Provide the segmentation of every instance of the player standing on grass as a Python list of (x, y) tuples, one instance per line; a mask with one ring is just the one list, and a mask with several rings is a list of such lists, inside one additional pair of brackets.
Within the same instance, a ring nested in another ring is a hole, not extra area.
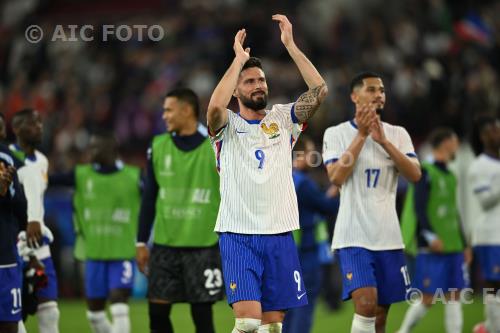
[(352, 101), (355, 105), (355, 119), (327, 129), (324, 135), (323, 157), (330, 181), (341, 188), (340, 208), (336, 222), (332, 244), (340, 263), (343, 276), (343, 300), (353, 298), (355, 312), (351, 328), (351, 333), (361, 333), (384, 332), (387, 315), (391, 304), (405, 299), (406, 291), (410, 284), (403, 252), (403, 244), (395, 205), (397, 181), (400, 173), (411, 182), (417, 182), (421, 176), (420, 166), (409, 135), (404, 128), (391, 125), (380, 120), (380, 114), (383, 110), (386, 98), (383, 81), (378, 74), (365, 72), (356, 76), (352, 81), (350, 87)]
[[(207, 113), (207, 119), (217, 160), (221, 183), (220, 188), (221, 202), (215, 230), (220, 233), (220, 244), (226, 293), (236, 319), (233, 333), (262, 332), (281, 332), (285, 310), (308, 304), (296, 248), (291, 231), (299, 228), (297, 201), (292, 178), (292, 146), (298, 135), (298, 130), (316, 111), (327, 93), (327, 87), (322, 77), (311, 63), (295, 44), (292, 32), (292, 25), (284, 15), (275, 15), (271, 18), (278, 22), (281, 32), (281, 40), (298, 68), (309, 90), (300, 96), (296, 102), (287, 104), (277, 104), (266, 110), (268, 91), (266, 79), (259, 60), (250, 56), (250, 48), (243, 47), (246, 35), (245, 29), (237, 31), (234, 41), (235, 58), (212, 94)], [(238, 98), (239, 112), (235, 113), (227, 108), (232, 96)]]
[[(117, 143), (112, 133), (102, 131), (91, 134), (89, 146), (91, 164), (78, 165), (73, 172), (67, 175), (50, 177), (50, 185), (64, 185), (73, 187), (75, 192), (73, 199), (75, 229), (77, 234), (77, 244), (74, 249), (77, 259), (85, 261), (85, 291), (87, 302), (87, 317), (94, 333), (130, 333), (129, 307), (127, 303), (130, 296), (134, 278), (135, 241), (137, 233), (138, 218), (140, 202), (140, 168), (123, 164), (118, 158), (118, 150)], [(113, 320), (111, 324), (108, 320), (105, 309), (107, 299), (111, 303), (110, 310)]]
[(500, 119), (490, 116), (479, 117), (477, 124), (478, 134), (483, 147), (483, 151), (470, 166), (468, 178), (471, 186), (484, 212), (483, 218), (478, 221), (474, 221), (472, 242), (475, 256), (478, 260), (487, 291), (485, 302), (486, 321), (482, 328), (481, 324), (476, 327), (474, 332), (480, 333), (485, 332), (496, 333), (500, 332), (500, 205)]
[[(55, 333), (59, 332), (59, 310), (57, 304), (57, 278), (49, 247), (43, 240), (42, 230), (44, 214), (43, 198), (48, 182), (47, 174), (48, 168), (48, 160), (36, 147), (42, 141), (42, 123), (40, 114), (35, 109), (24, 109), (15, 113), (12, 122), (12, 127), (17, 139), (16, 144), (9, 145), (12, 153), (28, 167), (31, 172), (35, 172), (38, 180), (36, 185), (39, 190), (39, 198), (37, 198), (38, 205), (30, 205), (30, 198), (28, 195), (28, 223), (26, 234), (28, 244), (31, 248), (35, 248), (35, 254), (39, 261), (41, 261), (45, 267), (45, 272), (48, 278), (48, 283), (46, 287), (41, 289), (37, 292), (38, 304), (36, 315), (38, 319), (38, 324), (40, 333)], [(26, 194), (30, 191), (28, 184), (23, 184)], [(20, 181), (23, 183), (23, 177), (20, 173)]]
[[(199, 99), (191, 89), (179, 88), (168, 93), (164, 101), (164, 111), (163, 118), (166, 122), (168, 133), (156, 136), (153, 140), (148, 156), (148, 168), (141, 208), (137, 252), (137, 261), (140, 270), (148, 275), (148, 291), (150, 328), (152, 333), (169, 333), (173, 331), (170, 315), (172, 303), (187, 302), (191, 304), (191, 313), (196, 329), (196, 333), (215, 333), (212, 312), (212, 305), (223, 297), (223, 284), (219, 251), (217, 247), (217, 235), (213, 232), (220, 200), (219, 190), (219, 177), (216, 170), (211, 146), (206, 134), (206, 128), (198, 124), (199, 110)], [(150, 259), (148, 247), (146, 246), (154, 223), (153, 246)]]
[(402, 215), (402, 230), (406, 248), (410, 249), (417, 245), (418, 251), (415, 270), (414, 287), (421, 291), (423, 295), (421, 302), (411, 305), (398, 332), (407, 333), (422, 319), (435, 300), (435, 295), (444, 294), (446, 299), (445, 308), (445, 322), (446, 332), (451, 333), (462, 332), (463, 324), (463, 316), (460, 301), (460, 291), (469, 286), (468, 265), (472, 258), (463, 233), (457, 205), (457, 180), (453, 173), (448, 169), (448, 164), (454, 159), (459, 146), (459, 139), (452, 129), (444, 128), (437, 128), (430, 135), (430, 143), (432, 147), (432, 161), (422, 163), (422, 179), (408, 190)]
[[(22, 267), (19, 266), (16, 244), (17, 236), (27, 218), (26, 215), (26, 203), (24, 195), (16, 175), (16, 163), (8, 148), (0, 144), (0, 282), (0, 332), (5, 333), (18, 333), (18, 322), (21, 322), (22, 316), (21, 292), (22, 284)], [(4, 140), (5, 128), (5, 123), (1, 115), (0, 124), (0, 140)]]

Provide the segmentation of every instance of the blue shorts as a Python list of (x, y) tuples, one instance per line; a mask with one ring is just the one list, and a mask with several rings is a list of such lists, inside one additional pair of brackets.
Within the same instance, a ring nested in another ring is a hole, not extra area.
[(48, 279), (48, 283), (46, 287), (41, 289), (37, 291), (37, 297), (40, 299), (57, 300), (58, 296), (58, 288), (57, 277), (52, 258), (50, 256), (49, 258), (43, 259), (41, 261), (45, 267), (45, 273)]
[(133, 285), (135, 269), (132, 260), (115, 260), (111, 261), (89, 260), (85, 260), (85, 291), (87, 299), (106, 299), (109, 295), (109, 291), (116, 289), (132, 289)]
[(463, 253), (440, 254), (428, 253), (421, 253), (416, 256), (414, 287), (427, 294), (434, 294), (439, 288), (442, 292), (446, 293), (454, 289), (460, 290), (469, 287), (469, 281), (468, 268), (465, 263)]
[(20, 265), (16, 265), (12, 267), (4, 267), (0, 268), (0, 322), (16, 322), (20, 321), (22, 317), (21, 299), (22, 275)]
[(347, 300), (351, 298), (352, 292), (360, 288), (369, 287), (375, 287), (377, 290), (379, 305), (387, 305), (405, 300), (406, 293), (410, 286), (410, 281), (405, 261), (403, 250), (395, 250), (373, 251), (359, 247), (349, 247), (336, 250), (336, 255), (339, 261), (343, 278), (343, 300)]
[(475, 256), (478, 260), (483, 278), (487, 281), (500, 281), (500, 246), (478, 246), (474, 247), (474, 252)]
[(226, 293), (229, 305), (241, 301), (257, 301), (261, 303), (263, 312), (285, 310), (296, 307), (307, 305), (307, 297), (295, 243), (291, 232), (273, 235), (252, 235), (229, 233), (221, 233), (219, 239)]

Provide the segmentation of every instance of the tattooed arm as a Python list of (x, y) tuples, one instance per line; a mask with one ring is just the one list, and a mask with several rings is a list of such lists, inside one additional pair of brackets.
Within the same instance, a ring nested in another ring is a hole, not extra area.
[(299, 123), (303, 123), (313, 116), (316, 111), (319, 107), (325, 96), (327, 92), (327, 88), (325, 83), (324, 83), (311, 89), (301, 95), (296, 102), (294, 111), (297, 119)]
[(288, 52), (298, 68), (309, 89), (309, 90), (300, 96), (295, 106), (295, 114), (300, 123), (307, 121), (314, 113), (324, 99), (328, 91), (325, 81), (314, 66), (298, 47), (296, 45), (293, 39), (292, 26), (288, 19), (283, 15), (274, 15), (273, 20), (278, 21), (281, 32), (281, 39)]

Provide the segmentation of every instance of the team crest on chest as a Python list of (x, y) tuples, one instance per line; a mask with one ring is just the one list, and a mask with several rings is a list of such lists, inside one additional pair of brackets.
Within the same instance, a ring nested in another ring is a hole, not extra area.
[(277, 123), (273, 122), (268, 127), (266, 123), (262, 123), (260, 127), (265, 134), (268, 135), (269, 139), (273, 139), (279, 136), (280, 136), (279, 127)]

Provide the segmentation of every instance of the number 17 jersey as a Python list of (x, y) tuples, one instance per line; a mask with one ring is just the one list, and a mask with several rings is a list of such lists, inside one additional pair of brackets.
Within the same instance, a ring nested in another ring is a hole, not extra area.
[(276, 104), (270, 110), (266, 110), (266, 116), (261, 120), (247, 120), (230, 110), (226, 110), (228, 117), (228, 122), (211, 140), (215, 151), (217, 167), (220, 175), (220, 189), (221, 199), (215, 231), (220, 232), (229, 232), (245, 234), (277, 234), (299, 229), (298, 206), (292, 176), (292, 148), (300, 133), (302, 126), (294, 122), (294, 103), (290, 104)]
[[(400, 249), (404, 248), (399, 222), (396, 210), (396, 192), (399, 173), (394, 162), (385, 150), (369, 136), (366, 140), (353, 169), (352, 173), (341, 187), (340, 205), (333, 236), (332, 248), (337, 249), (349, 247), (362, 247), (372, 251)], [(336, 163), (351, 144), (358, 132), (356, 124), (352, 120), (329, 128), (325, 131), (323, 145), (323, 159), (325, 164)], [(386, 138), (404, 154), (415, 159), (415, 163), (418, 163), (410, 137), (404, 128), (386, 123), (382, 123)]]

